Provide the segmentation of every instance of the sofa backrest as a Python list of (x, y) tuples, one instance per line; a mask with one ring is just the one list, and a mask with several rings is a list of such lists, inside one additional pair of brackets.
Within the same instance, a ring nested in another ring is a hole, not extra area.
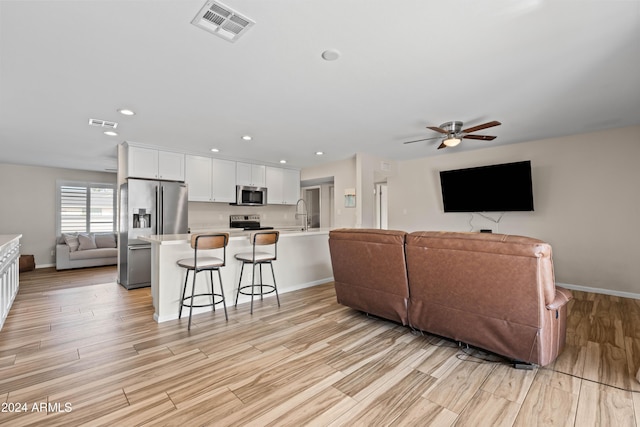
[(94, 233), (62, 233), (56, 240), (56, 245), (65, 244), (72, 247), (72, 251), (76, 251), (78, 248), (78, 235), (83, 234), (89, 236), (95, 241), (96, 248), (113, 248), (117, 247), (117, 234), (114, 232), (98, 232)]
[[(555, 286), (551, 248), (549, 244), (537, 239), (522, 236), (486, 233), (444, 232), (423, 231), (411, 233), (407, 237), (407, 254), (410, 279), (424, 281), (429, 277), (429, 286), (445, 290), (457, 285), (464, 286), (466, 291), (481, 290), (480, 300), (496, 295), (501, 296), (504, 292), (514, 296), (520, 295), (536, 299), (541, 295), (544, 305), (551, 304), (555, 297)], [(516, 286), (524, 280), (530, 284), (534, 282), (535, 286)], [(514, 304), (507, 302), (504, 310), (508, 310)], [(491, 307), (495, 307), (495, 300), (491, 300)], [(424, 275), (424, 280), (419, 279)]]
[(337, 300), (342, 304), (377, 316), (407, 324), (407, 308), (409, 293), (404, 246), (407, 233), (403, 231), (368, 229), (337, 229), (329, 232), (329, 242)]
[(415, 232), (407, 236), (406, 251), (411, 298), (409, 321), (412, 326), (488, 349), (503, 354), (517, 354), (524, 360), (531, 360), (539, 345), (538, 330), (542, 328), (547, 314), (546, 306), (556, 298), (550, 245), (539, 240), (526, 237), (497, 234), (446, 232)]

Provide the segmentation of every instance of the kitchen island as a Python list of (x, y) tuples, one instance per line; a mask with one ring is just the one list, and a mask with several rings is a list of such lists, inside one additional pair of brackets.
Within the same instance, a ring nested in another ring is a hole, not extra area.
[[(277, 259), (273, 264), (278, 288), (280, 294), (328, 282), (333, 280), (328, 241), (329, 229), (317, 229), (305, 231), (280, 229)], [(193, 250), (190, 245), (191, 234), (177, 234), (175, 235), (155, 235), (140, 237), (140, 239), (151, 243), (151, 287), (154, 309), (154, 319), (159, 322), (177, 319), (186, 270), (177, 265), (177, 260), (193, 257)], [(234, 254), (251, 251), (248, 231), (231, 231), (227, 252), (226, 266), (221, 269), (227, 308), (232, 308), (235, 302), (236, 291), (240, 274), (241, 262), (236, 260)], [(196, 294), (207, 291), (209, 284), (209, 273), (200, 273), (196, 283)], [(246, 268), (243, 277), (243, 284), (251, 284), (251, 269)], [(270, 268), (264, 270), (265, 283), (271, 283)], [(210, 307), (194, 308), (193, 314), (211, 311)], [(250, 296), (240, 295), (239, 304), (250, 301)], [(217, 277), (214, 273), (214, 287), (218, 289)], [(275, 298), (275, 294), (270, 294), (264, 298)], [(229, 316), (233, 316), (233, 311), (229, 311)]]

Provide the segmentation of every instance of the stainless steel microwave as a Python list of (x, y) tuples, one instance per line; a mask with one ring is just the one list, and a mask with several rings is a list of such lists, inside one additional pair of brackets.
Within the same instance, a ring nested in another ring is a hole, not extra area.
[(235, 205), (246, 206), (259, 206), (267, 204), (267, 188), (263, 187), (259, 187), (236, 185), (236, 201)]

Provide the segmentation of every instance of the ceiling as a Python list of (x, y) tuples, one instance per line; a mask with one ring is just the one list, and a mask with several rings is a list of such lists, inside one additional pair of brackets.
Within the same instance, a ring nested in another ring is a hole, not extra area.
[[(358, 152), (399, 160), (640, 124), (640, 0), (469, 0), (425, 1), (335, 0), (309, 1), (281, 0), (223, 0), (224, 4), (257, 22), (234, 44), (190, 24), (206, 0), (106, 1), (0, 1), (0, 162), (104, 171), (116, 167), (116, 146), (124, 140), (210, 155), (210, 148), (219, 148), (218, 156), (277, 164), (285, 158), (288, 166), (300, 168), (347, 158)], [(477, 133), (498, 136), (494, 141), (466, 140), (457, 147), (438, 151), (439, 139), (404, 145), (406, 141), (435, 136), (426, 126), (437, 126), (448, 120), (462, 120), (467, 127), (497, 119), (503, 125)], [(87, 125), (90, 118), (117, 122), (117, 136), (105, 136), (102, 128)], [(327, 49), (339, 50), (339, 60), (325, 61), (321, 55)], [(137, 115), (128, 118), (116, 112), (121, 108), (131, 108)], [(253, 141), (242, 141), (242, 135), (252, 135)]]

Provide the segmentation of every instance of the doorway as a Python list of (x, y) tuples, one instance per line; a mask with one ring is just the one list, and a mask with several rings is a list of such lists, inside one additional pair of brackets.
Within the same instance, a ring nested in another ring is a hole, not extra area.
[(388, 229), (388, 196), (387, 183), (385, 182), (375, 184), (375, 196), (376, 218), (376, 228), (381, 229)]
[(307, 187), (303, 189), (303, 198), (305, 202), (307, 209), (307, 220), (308, 228), (320, 228), (321, 197), (321, 186), (315, 186), (313, 187)]
[(305, 180), (301, 181), (301, 197), (305, 202), (307, 208), (309, 221), (307, 225), (311, 228), (331, 228), (335, 222), (334, 181), (333, 177), (320, 178)]

